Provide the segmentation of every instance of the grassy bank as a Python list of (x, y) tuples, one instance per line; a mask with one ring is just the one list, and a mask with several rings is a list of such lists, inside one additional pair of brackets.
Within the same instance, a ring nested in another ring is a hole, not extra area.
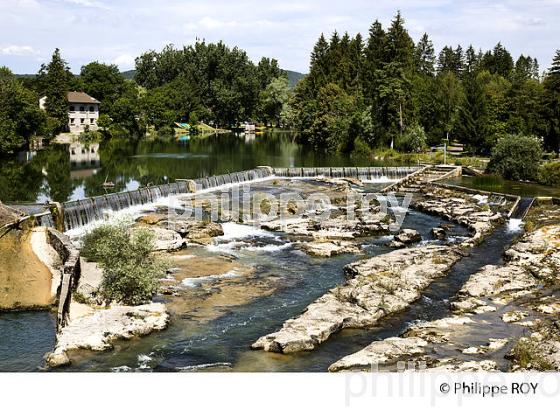
[[(417, 164), (429, 164), (433, 165), (444, 164), (444, 153), (440, 151), (433, 152), (413, 153), (407, 153), (389, 149), (387, 150), (374, 150), (367, 155), (374, 160), (387, 160), (406, 163)], [(447, 155), (447, 159), (446, 163), (449, 165), (458, 165), (476, 168), (481, 170), (485, 170), (488, 163), (489, 159), (484, 157), (478, 157), (464, 156), (458, 157)]]

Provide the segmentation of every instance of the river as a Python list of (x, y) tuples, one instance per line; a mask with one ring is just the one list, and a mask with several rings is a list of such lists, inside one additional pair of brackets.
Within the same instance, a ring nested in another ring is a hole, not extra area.
[[(348, 254), (327, 259), (310, 257), (297, 250), (281, 235), (269, 236), (254, 231), (219, 244), (240, 263), (255, 269), (261, 294), (246, 286), (244, 302), (206, 317), (196, 317), (186, 314), (175, 314), (168, 329), (137, 340), (117, 343), (114, 351), (103, 353), (80, 352), (73, 355), (70, 371), (168, 371), (206, 369), (246, 371), (324, 371), (329, 365), (345, 354), (356, 351), (375, 339), (399, 334), (409, 322), (436, 318), (448, 313), (448, 300), (470, 274), (484, 264), (498, 262), (504, 246), (510, 243), (515, 235), (500, 229), (468, 258), (458, 264), (448, 277), (435, 282), (425, 293), (424, 297), (404, 312), (379, 322), (381, 327), (367, 331), (344, 331), (313, 353), (285, 355), (251, 351), (248, 346), (259, 337), (277, 329), (285, 320), (298, 314), (311, 302), (329, 289), (344, 281), (343, 266), (359, 257)], [(193, 178), (254, 168), (259, 165), (284, 166), (387, 166), (396, 165), (341, 155), (324, 155), (312, 152), (297, 144), (289, 132), (265, 135), (241, 136), (229, 134), (179, 141), (172, 140), (142, 141), (116, 139), (98, 144), (54, 145), (33, 153), (25, 153), (4, 162), (0, 172), (0, 200), (7, 202), (44, 202), (48, 200), (65, 201), (106, 193), (102, 185), (105, 180), (114, 182), (118, 191), (171, 181), (177, 178)], [(55, 321), (50, 312), (24, 312), (19, 313), (0, 313), (0, 371), (32, 371), (41, 368), (43, 355), (54, 347)], [(416, 229), (427, 239), (432, 227), (442, 223), (441, 219), (416, 212), (410, 212), (404, 226)], [(370, 238), (362, 245), (367, 255), (375, 255), (390, 251), (385, 245), (389, 238)], [(185, 257), (213, 257), (217, 249), (206, 247), (186, 251)], [(458, 228), (450, 240), (460, 240), (466, 233)], [(246, 244), (245, 248), (230, 246), (235, 241)]]
[[(38, 151), (21, 153), (16, 157), (4, 159), (0, 172), (0, 202), (35, 202), (42, 203), (48, 200), (62, 202), (113, 192), (135, 189), (141, 186), (166, 183), (179, 178), (195, 178), (252, 169), (260, 165), (279, 167), (300, 166), (304, 167), (335, 166), (382, 166), (399, 165), (380, 161), (375, 162), (365, 158), (352, 158), (348, 155), (317, 153), (297, 143), (293, 133), (279, 132), (270, 134), (248, 135), (223, 134), (192, 138), (186, 142), (173, 139), (157, 140), (114, 139), (88, 145), (79, 143), (50, 146)], [(115, 189), (102, 188), (106, 180), (115, 183)]]

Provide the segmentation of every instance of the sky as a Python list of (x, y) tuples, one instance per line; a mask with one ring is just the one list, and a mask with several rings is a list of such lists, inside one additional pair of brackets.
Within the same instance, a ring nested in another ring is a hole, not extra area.
[(560, 49), (560, 0), (504, 0), (500, 1), (468, 0), (286, 0), (277, 2), (250, 0), (202, 0), (0, 0), (0, 66), (7, 66), (15, 73), (36, 73), (43, 62), (47, 62), (57, 46), (73, 72), (77, 73), (82, 65), (94, 60), (116, 64), (123, 70), (133, 69), (135, 57), (150, 49), (159, 50), (170, 43), (179, 47), (195, 42), (197, 38), (212, 42), (223, 40), (226, 44), (244, 49), (255, 63), (263, 56), (278, 58), (281, 68), (308, 73), (310, 51), (321, 33), (329, 35), (335, 30), (353, 35), (359, 32), (365, 36), (372, 22), (378, 18), (386, 28), (397, 10), (401, 10), (410, 34), (416, 42), (425, 31), (430, 35), (437, 52), (445, 45), (473, 45), (484, 50), (492, 48), (500, 40), (516, 59), (521, 53), (538, 58), (542, 70), (548, 68), (556, 49)]

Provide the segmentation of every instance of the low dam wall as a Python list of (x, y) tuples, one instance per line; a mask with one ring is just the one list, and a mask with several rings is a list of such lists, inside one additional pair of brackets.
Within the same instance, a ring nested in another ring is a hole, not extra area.
[(167, 184), (146, 187), (131, 191), (108, 194), (64, 203), (57, 208), (62, 215), (62, 223), (56, 224), (52, 213), (37, 215), (38, 225), (51, 227), (63, 225), (64, 230), (74, 229), (104, 218), (104, 214), (108, 211), (119, 211), (134, 206), (152, 203), (159, 199), (173, 195), (193, 193), (202, 190), (226, 187), (230, 185), (254, 182), (266, 178), (294, 178), (298, 177), (305, 178), (325, 177), (334, 178), (353, 178), (368, 181), (377, 181), (385, 179), (389, 182), (399, 180), (414, 172), (419, 171), (422, 167), (303, 167), (275, 168), (263, 166), (256, 169), (200, 178), (189, 180), (180, 180)]
[(322, 176), (333, 178), (354, 178), (362, 180), (377, 180), (383, 178), (390, 180), (396, 180), (401, 179), (414, 172), (423, 168), (421, 167), (321, 167), (314, 168), (304, 167), (292, 167), (290, 168), (272, 168), (274, 176), (281, 177), (306, 177), (310, 178)]

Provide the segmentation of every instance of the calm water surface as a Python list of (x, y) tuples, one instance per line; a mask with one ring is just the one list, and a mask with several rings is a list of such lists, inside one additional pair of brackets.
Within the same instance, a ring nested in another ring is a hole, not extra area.
[(56, 320), (55, 315), (50, 312), (0, 312), (0, 371), (4, 372), (23, 371), (37, 371), (43, 364), (43, 355), (53, 349), (55, 344), (55, 340)]
[(484, 176), (470, 177), (466, 176), (450, 179), (445, 182), (450, 184), (487, 191), (503, 193), (528, 197), (543, 196), (550, 197), (548, 196), (560, 197), (560, 188), (541, 185), (533, 183), (510, 181), (496, 175), (482, 175)]
[[(54, 145), (36, 152), (21, 153), (18, 157), (3, 159), (0, 171), (0, 200), (6, 202), (43, 202), (50, 200), (62, 202), (111, 192), (129, 190), (150, 184), (160, 184), (180, 178), (195, 178), (250, 169), (260, 165), (280, 167), (299, 166), (303, 167), (324, 166), (389, 166), (397, 164), (386, 162), (376, 162), (362, 158), (355, 158), (342, 154), (325, 154), (314, 152), (296, 143), (292, 132), (241, 136), (229, 134), (205, 137), (194, 137), (187, 141), (114, 139), (97, 144), (84, 145), (79, 143), (68, 145)], [(115, 183), (115, 189), (105, 190), (102, 185), (105, 180)]]

